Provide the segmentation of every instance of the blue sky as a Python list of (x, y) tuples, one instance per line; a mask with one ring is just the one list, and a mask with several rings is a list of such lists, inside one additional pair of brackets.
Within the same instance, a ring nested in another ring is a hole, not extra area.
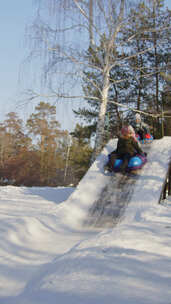
[(0, 96), (0, 120), (4, 119), (4, 114), (11, 111), (15, 111), (15, 106), (18, 98), (19, 90), (19, 85), (18, 80), (19, 76), (19, 72), (23, 61), (26, 57), (28, 53), (24, 40), (26, 25), (30, 23), (33, 18), (35, 12), (32, 0), (17, 0), (13, 1), (9, 0), (5, 0), (0, 2), (0, 39), (1, 43), (0, 52), (0, 89), (1, 87)]
[[(17, 106), (18, 102), (21, 98), (20, 94), (24, 89), (24, 83), (22, 83), (22, 76), (19, 82), (19, 74), (22, 69), (24, 60), (25, 60), (29, 53), (29, 50), (25, 42), (26, 30), (26, 26), (30, 24), (34, 17), (35, 11), (34, 0), (6, 0), (0, 2), (0, 39), (1, 43), (0, 52), (0, 89), (0, 121), (4, 120), (6, 114), (12, 111), (18, 112), (21, 118), (26, 119), (28, 114), (27, 108), (18, 108)], [(71, 113), (70, 110), (58, 105), (58, 111), (59, 115), (64, 121), (68, 121), (68, 114), (70, 117)], [(171, 9), (171, 4), (170, 0), (165, 1), (167, 6)], [(34, 111), (35, 103), (30, 107), (32, 107), (31, 112)], [(67, 128), (67, 126), (63, 128)]]

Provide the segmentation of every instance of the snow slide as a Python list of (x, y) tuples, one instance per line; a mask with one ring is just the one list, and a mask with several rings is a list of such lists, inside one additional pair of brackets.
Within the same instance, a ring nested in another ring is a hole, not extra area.
[(151, 144), (142, 146), (143, 150), (148, 153), (148, 161), (145, 165), (139, 172), (138, 176), (134, 177), (123, 176), (122, 174), (118, 173), (112, 175), (105, 175), (103, 171), (103, 167), (107, 160), (107, 155), (116, 148), (117, 139), (111, 140), (101, 153), (83, 178), (80, 182), (76, 189), (69, 198), (61, 210), (64, 221), (66, 223), (73, 226), (73, 216), (75, 219), (75, 225), (82, 227), (84, 225), (88, 227), (92, 225), (98, 227), (113, 227), (117, 222), (125, 217), (128, 209), (130, 220), (137, 216), (137, 211), (135, 214), (135, 204), (140, 210), (148, 204), (152, 205), (159, 202), (161, 194), (168, 170), (170, 162), (171, 152), (171, 137), (165, 137), (158, 140), (154, 140)]

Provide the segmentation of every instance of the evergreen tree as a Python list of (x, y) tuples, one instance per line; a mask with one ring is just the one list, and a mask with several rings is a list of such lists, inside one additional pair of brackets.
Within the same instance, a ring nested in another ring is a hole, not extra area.
[(26, 125), (28, 129), (29, 134), (32, 134), (37, 141), (38, 149), (40, 152), (40, 171), (41, 179), (42, 183), (49, 183), (52, 178), (56, 176), (56, 167), (61, 166), (62, 158), (61, 154), (62, 142), (63, 135), (67, 135), (67, 132), (61, 131), (59, 122), (56, 119), (56, 107), (44, 102), (40, 102), (38, 106), (35, 107), (36, 113), (31, 114), (30, 118), (27, 121)]
[(70, 149), (69, 162), (69, 166), (72, 167), (73, 173), (75, 177), (76, 177), (78, 181), (81, 179), (88, 169), (90, 165), (90, 161), (92, 152), (92, 149), (90, 145), (90, 141), (91, 129), (88, 127), (84, 127), (77, 124), (75, 128), (74, 132), (71, 133), (72, 137), (72, 143)]
[(7, 117), (1, 125), (1, 136), (0, 140), (1, 144), (1, 163), (3, 158), (4, 161), (13, 156), (18, 154), (21, 150), (30, 146), (31, 144), (31, 140), (28, 136), (24, 134), (23, 121), (19, 118), (17, 113), (13, 112), (9, 112), (6, 116)]

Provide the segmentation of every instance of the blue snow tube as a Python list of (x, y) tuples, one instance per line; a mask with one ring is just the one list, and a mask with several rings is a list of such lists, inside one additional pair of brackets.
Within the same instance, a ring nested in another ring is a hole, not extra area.
[(119, 169), (120, 168), (122, 163), (123, 163), (123, 160), (121, 159), (116, 159), (113, 167), (115, 168), (113, 169)]
[(140, 156), (136, 156), (132, 157), (129, 161), (128, 166), (128, 170), (133, 170), (140, 169), (142, 167), (143, 163), (143, 161)]
[[(136, 155), (131, 158), (130, 158), (126, 172), (127, 170), (129, 173), (129, 171), (141, 169), (143, 166), (147, 161), (147, 159), (145, 155), (140, 155), (138, 154)], [(119, 172), (120, 170), (121, 165), (123, 161), (122, 159), (116, 159), (114, 165), (113, 164), (113, 169), (115, 172)]]

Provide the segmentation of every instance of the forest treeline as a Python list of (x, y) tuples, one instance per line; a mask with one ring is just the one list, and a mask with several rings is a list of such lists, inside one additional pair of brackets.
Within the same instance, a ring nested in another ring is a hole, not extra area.
[(68, 131), (61, 130), (59, 122), (56, 119), (56, 107), (44, 102), (40, 102), (35, 108), (35, 112), (31, 114), (25, 124), (16, 112), (11, 112), (6, 115), (6, 119), (0, 123), (0, 184), (5, 185), (10, 184), (14, 185), (37, 186), (55, 186), (76, 185), (88, 167), (90, 157), (92, 150), (91, 148), (85, 139), (81, 140), (81, 135), (77, 138), (71, 137)]

